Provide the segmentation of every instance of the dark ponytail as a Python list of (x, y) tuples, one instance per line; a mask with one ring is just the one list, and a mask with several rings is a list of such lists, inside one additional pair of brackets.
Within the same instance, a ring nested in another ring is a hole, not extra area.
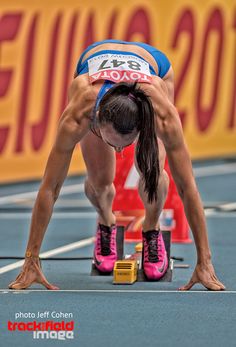
[(100, 103), (99, 108), (99, 124), (111, 123), (116, 131), (121, 134), (128, 134), (135, 130), (139, 131), (139, 135), (136, 150), (136, 155), (138, 167), (142, 174), (144, 182), (144, 189), (148, 196), (148, 202), (152, 202), (157, 199), (158, 180), (160, 172), (159, 165), (159, 154), (158, 145), (155, 128), (156, 129), (154, 110), (150, 99), (141, 88), (137, 87), (137, 83), (118, 83), (105, 94)]
[(159, 165), (159, 151), (155, 128), (156, 129), (154, 110), (152, 104), (150, 100), (141, 89), (136, 89), (134, 92), (134, 96), (136, 97), (139, 108), (140, 125), (139, 134), (136, 150), (137, 163), (139, 168), (143, 175), (144, 179), (144, 188), (148, 195), (148, 201), (151, 202), (154, 200), (157, 200), (157, 196), (158, 180), (160, 172)]

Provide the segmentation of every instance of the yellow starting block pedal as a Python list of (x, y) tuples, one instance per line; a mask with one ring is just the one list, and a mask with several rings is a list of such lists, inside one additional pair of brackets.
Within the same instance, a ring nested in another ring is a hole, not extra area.
[(134, 260), (128, 259), (126, 260), (122, 260), (116, 261), (113, 272), (114, 277), (113, 278), (113, 284), (132, 284), (137, 281), (138, 265), (138, 264), (137, 260)]

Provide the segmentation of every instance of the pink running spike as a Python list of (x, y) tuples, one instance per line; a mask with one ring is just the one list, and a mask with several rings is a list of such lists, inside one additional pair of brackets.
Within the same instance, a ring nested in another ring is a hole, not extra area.
[(116, 239), (117, 227), (118, 226), (114, 225), (110, 227), (100, 224), (98, 224), (96, 235), (96, 238), (94, 252), (94, 263), (97, 269), (101, 272), (108, 273), (112, 271), (115, 263), (118, 258), (117, 255)]

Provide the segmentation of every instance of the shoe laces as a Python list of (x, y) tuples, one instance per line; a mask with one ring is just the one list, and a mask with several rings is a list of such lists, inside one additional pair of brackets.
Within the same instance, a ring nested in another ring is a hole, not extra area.
[(101, 255), (105, 256), (110, 255), (111, 251), (110, 245), (111, 241), (112, 232), (111, 232), (110, 228), (107, 227), (107, 230), (102, 230), (104, 229), (100, 228), (101, 236)]
[(145, 236), (145, 238), (147, 242), (148, 250), (148, 254), (147, 254), (149, 263), (150, 262), (155, 263), (161, 260), (159, 252), (161, 252), (161, 244), (159, 241), (159, 231), (155, 231), (151, 232), (148, 232)]

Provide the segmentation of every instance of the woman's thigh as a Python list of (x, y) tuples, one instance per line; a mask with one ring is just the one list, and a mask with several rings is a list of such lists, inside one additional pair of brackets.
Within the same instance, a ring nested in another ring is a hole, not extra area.
[[(159, 165), (160, 175), (162, 175), (164, 168), (166, 156), (166, 153), (165, 148), (163, 142), (159, 139), (157, 138), (158, 143), (159, 161)], [(138, 166), (136, 155), (136, 151), (135, 154), (135, 165), (136, 169), (138, 172), (140, 177), (142, 177), (142, 174), (140, 168)]]
[(113, 148), (102, 141), (99, 137), (94, 135), (90, 130), (87, 135), (81, 140), (80, 144), (83, 156), (87, 170), (87, 175), (90, 182), (93, 186), (98, 187), (111, 184), (114, 180), (115, 174), (115, 165), (116, 163), (115, 152)]

